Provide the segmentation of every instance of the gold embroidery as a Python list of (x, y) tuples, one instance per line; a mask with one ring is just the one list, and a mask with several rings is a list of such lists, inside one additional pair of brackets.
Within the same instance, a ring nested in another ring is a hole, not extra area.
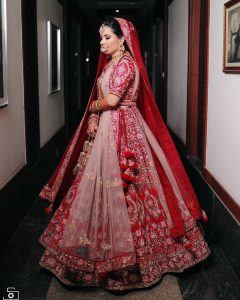
[(91, 245), (91, 241), (87, 238), (86, 234), (85, 234), (81, 236), (80, 235), (78, 239), (79, 239), (80, 246), (81, 245)]
[(95, 174), (92, 170), (90, 173), (85, 173), (86, 178), (92, 181), (93, 180), (95, 179)]
[(101, 246), (101, 247), (103, 250), (107, 250), (111, 249), (111, 246), (110, 245), (106, 243), (102, 243)]

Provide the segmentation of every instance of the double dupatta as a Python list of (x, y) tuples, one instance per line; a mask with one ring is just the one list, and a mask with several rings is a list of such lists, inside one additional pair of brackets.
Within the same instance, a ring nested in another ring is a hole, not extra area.
[[(115, 18), (119, 23), (125, 40), (129, 48), (130, 53), (137, 63), (140, 73), (140, 83), (139, 96), (137, 104), (140, 111), (145, 121), (149, 127), (163, 151), (166, 157), (184, 201), (191, 214), (195, 220), (199, 220), (203, 215), (196, 195), (189, 179), (183, 166), (173, 141), (163, 120), (156, 104), (141, 53), (139, 41), (136, 29), (131, 22), (122, 18)], [(39, 195), (40, 197), (49, 200), (52, 204), (57, 197), (64, 197), (74, 179), (72, 172), (76, 163), (84, 142), (87, 137), (87, 132), (89, 112), (89, 107), (92, 101), (96, 100), (97, 94), (97, 80), (101, 73), (107, 61), (107, 56), (100, 52), (96, 76), (86, 110), (79, 126), (76, 130), (55, 171)], [(173, 196), (166, 199), (172, 222), (171, 234), (174, 238), (183, 236), (185, 231), (178, 203), (176, 198)], [(167, 181), (167, 176), (163, 171), (160, 162), (155, 155), (154, 160), (160, 181), (165, 182), (169, 189), (171, 187)]]

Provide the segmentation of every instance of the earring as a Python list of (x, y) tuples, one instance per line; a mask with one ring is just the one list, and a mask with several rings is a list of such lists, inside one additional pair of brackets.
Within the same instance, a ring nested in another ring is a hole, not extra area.
[(119, 50), (121, 54), (123, 54), (125, 50), (125, 48), (123, 44), (120, 44), (120, 50)]

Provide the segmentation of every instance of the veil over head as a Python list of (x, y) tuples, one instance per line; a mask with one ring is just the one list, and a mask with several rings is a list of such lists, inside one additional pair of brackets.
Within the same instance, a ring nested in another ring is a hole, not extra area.
[[(179, 155), (172, 139), (157, 107), (144, 63), (142, 58), (140, 46), (137, 32), (133, 24), (128, 20), (121, 18), (115, 18), (120, 26), (125, 40), (132, 56), (136, 62), (140, 72), (140, 87), (137, 105), (143, 117), (162, 149), (172, 170), (179, 189), (186, 205), (194, 219), (199, 220), (202, 216), (202, 212), (196, 195), (180, 159)], [(107, 57), (104, 53), (100, 52), (96, 76), (86, 110), (80, 124), (76, 130), (55, 171), (45, 186), (45, 189), (40, 193), (40, 197), (49, 200), (52, 204), (57, 197), (64, 197), (74, 179), (72, 172), (82, 148), (84, 142), (87, 138), (87, 131), (89, 112), (89, 107), (92, 101), (96, 99), (97, 91), (97, 80), (101, 73), (107, 61)], [(173, 223), (171, 230), (172, 236), (176, 238), (184, 235), (185, 231), (180, 212), (176, 198), (172, 197), (171, 199), (166, 199)], [(155, 156), (154, 158), (155, 165), (161, 182), (162, 176), (160, 162)]]

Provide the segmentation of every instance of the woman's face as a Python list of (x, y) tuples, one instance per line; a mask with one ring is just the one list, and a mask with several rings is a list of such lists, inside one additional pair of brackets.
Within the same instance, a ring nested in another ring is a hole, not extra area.
[(123, 42), (123, 36), (122, 38), (118, 38), (118, 37), (112, 30), (109, 26), (101, 26), (99, 31), (100, 37), (100, 49), (103, 53), (111, 56), (118, 52), (119, 52), (120, 47), (120, 43)]

